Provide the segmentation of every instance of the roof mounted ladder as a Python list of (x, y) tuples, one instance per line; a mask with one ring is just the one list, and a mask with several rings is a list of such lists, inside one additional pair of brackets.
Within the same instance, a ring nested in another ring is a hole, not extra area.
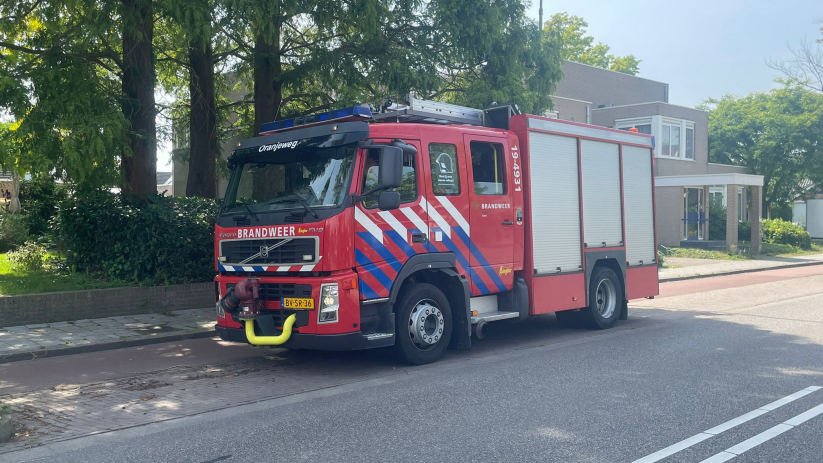
[(458, 124), (504, 128), (508, 129), (508, 120), (512, 115), (520, 113), (516, 105), (494, 105), (486, 110), (482, 110), (451, 104), (417, 98), (411, 92), (403, 98), (404, 103), (395, 103), (390, 100), (386, 100), (380, 109), (380, 113), (372, 115), (376, 122), (398, 122), (444, 124)]

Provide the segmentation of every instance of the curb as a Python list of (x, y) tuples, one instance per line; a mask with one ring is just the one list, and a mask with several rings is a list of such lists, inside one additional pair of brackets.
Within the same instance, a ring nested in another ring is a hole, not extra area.
[(819, 265), (823, 265), (823, 261), (810, 261), (812, 262), (807, 262), (770, 267), (740, 270), (710, 274), (676, 277), (664, 279), (659, 279), (660, 283), (672, 282), (689, 280), (707, 278), (713, 277), (734, 275), (748, 273), (752, 273), (764, 271), (786, 269), (812, 266)]
[(218, 335), (214, 329), (206, 331), (186, 332), (187, 333), (130, 340), (70, 347), (52, 350), (45, 350), (14, 353), (0, 357), (0, 364), (44, 358), (96, 352), (148, 345), (187, 340), (214, 337)]

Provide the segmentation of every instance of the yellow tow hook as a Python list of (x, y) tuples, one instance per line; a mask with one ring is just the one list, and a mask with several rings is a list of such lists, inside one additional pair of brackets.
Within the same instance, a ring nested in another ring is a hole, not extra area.
[(292, 327), (296, 320), (296, 315), (292, 314), (284, 322), (282, 333), (277, 336), (257, 336), (254, 332), (254, 319), (248, 319), (244, 320), (246, 337), (248, 341), (253, 345), (262, 346), (281, 345), (288, 341), (292, 332)]

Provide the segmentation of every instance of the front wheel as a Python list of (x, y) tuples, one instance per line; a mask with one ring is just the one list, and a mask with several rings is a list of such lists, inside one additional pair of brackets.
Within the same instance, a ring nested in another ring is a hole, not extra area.
[(589, 326), (596, 329), (604, 329), (611, 328), (616, 322), (622, 309), (624, 297), (623, 287), (614, 271), (606, 267), (600, 267), (595, 270), (592, 276), (589, 292), (589, 306), (580, 312)]
[(432, 363), (441, 357), (449, 344), (452, 328), (452, 318), (450, 306), (446, 297), (438, 288), (430, 284), (415, 284), (410, 290), (405, 292), (397, 304), (395, 348), (400, 359), (405, 362), (416, 365)]

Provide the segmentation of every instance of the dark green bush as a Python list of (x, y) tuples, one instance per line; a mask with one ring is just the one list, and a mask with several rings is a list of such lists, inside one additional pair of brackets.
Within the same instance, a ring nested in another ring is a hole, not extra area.
[(29, 225), (28, 218), (25, 214), (4, 212), (0, 216), (0, 252), (7, 252), (16, 248), (25, 242), (29, 236)]
[(786, 244), (799, 247), (803, 249), (811, 249), (811, 238), (808, 232), (799, 226), (781, 219), (762, 220), (762, 237), (764, 242), (775, 244)]
[(69, 265), (78, 270), (101, 270), (108, 278), (145, 284), (168, 284), (207, 281), (214, 277), (213, 237), (214, 225), (219, 206), (216, 200), (197, 198), (182, 198), (159, 196), (152, 197), (147, 201), (129, 201), (105, 190), (77, 195), (65, 201), (59, 215), (59, 227), (60, 245), (64, 248)]
[(29, 218), (30, 234), (38, 237), (50, 233), (50, 223), (57, 214), (60, 203), (67, 198), (67, 191), (65, 186), (57, 183), (50, 177), (36, 177), (30, 180), (23, 180), (20, 185), (20, 199), (21, 209)]

